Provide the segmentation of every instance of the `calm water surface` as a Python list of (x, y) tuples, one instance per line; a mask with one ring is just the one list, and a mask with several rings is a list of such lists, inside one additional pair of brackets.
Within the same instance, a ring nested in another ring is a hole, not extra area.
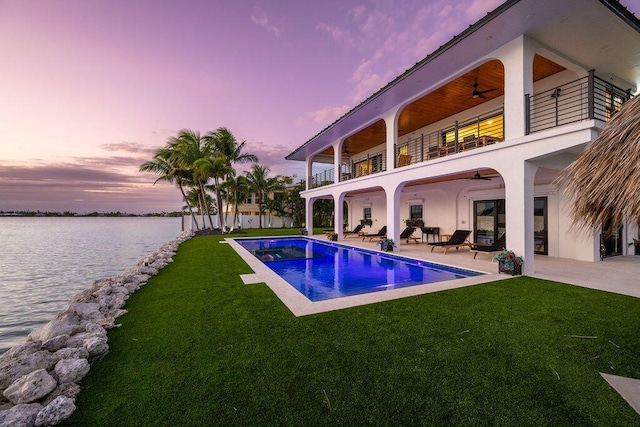
[(143, 217), (111, 218), (40, 218), (0, 217), (0, 354), (12, 347), (23, 342), (31, 330), (49, 321), (59, 312), (64, 310), (73, 296), (99, 279), (107, 278), (121, 273), (164, 244), (176, 238), (181, 232), (181, 218), (147, 218)]

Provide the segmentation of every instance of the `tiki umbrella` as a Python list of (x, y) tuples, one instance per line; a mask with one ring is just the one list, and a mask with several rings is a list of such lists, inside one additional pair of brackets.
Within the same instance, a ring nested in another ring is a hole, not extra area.
[(606, 232), (617, 229), (626, 221), (630, 220), (635, 222), (640, 219), (640, 96), (636, 96), (624, 105), (603, 128), (600, 134), (567, 169), (562, 172), (557, 181), (564, 190), (574, 198), (570, 213), (574, 225), (581, 229), (593, 228), (608, 225)]

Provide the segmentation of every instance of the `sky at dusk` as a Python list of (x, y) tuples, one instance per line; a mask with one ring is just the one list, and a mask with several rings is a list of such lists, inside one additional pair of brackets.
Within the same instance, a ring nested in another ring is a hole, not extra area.
[[(331, 0), (320, 1), (186, 0), (0, 0), (0, 211), (14, 210), (159, 212), (179, 210), (183, 204), (178, 189), (164, 183), (153, 185), (156, 175), (138, 172), (138, 167), (182, 128), (205, 132), (224, 125), (275, 174), (304, 176), (303, 163), (286, 161), (284, 157), (384, 85), (503, 2), (499, 0)], [(622, 1), (633, 13), (640, 14), (640, 0)]]

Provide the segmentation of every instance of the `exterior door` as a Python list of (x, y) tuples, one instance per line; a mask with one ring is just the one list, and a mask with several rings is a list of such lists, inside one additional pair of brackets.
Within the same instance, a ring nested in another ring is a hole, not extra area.
[(476, 244), (483, 245), (493, 245), (506, 230), (505, 209), (505, 199), (498, 199), (496, 200), (474, 201), (474, 240)]
[(547, 197), (536, 197), (534, 200), (534, 237), (535, 253), (538, 254), (548, 255), (548, 220)]

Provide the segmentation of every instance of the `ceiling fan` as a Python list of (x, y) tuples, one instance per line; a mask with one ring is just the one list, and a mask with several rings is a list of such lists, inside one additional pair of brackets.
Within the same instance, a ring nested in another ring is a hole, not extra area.
[(498, 88), (494, 88), (480, 91), (478, 88), (479, 84), (476, 81), (473, 85), (473, 89), (471, 97), (474, 98), (479, 98), (486, 99), (486, 95), (485, 97), (484, 94), (492, 92), (498, 90)]
[(470, 178), (468, 179), (473, 180), (490, 180), (493, 178), (486, 176), (481, 176), (479, 173), (479, 171), (475, 171), (477, 172)]

